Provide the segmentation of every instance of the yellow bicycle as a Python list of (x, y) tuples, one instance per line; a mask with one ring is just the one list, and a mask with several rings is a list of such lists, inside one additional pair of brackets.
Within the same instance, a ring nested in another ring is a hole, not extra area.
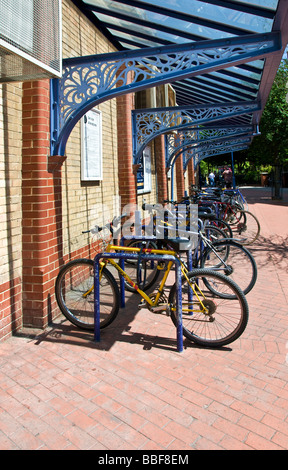
[[(190, 340), (202, 346), (213, 347), (220, 347), (236, 340), (245, 330), (248, 320), (248, 305), (244, 294), (237, 284), (224, 275), (209, 269), (195, 269), (189, 272), (181, 261), (182, 317), (183, 335)], [(123, 247), (109, 242), (105, 248), (105, 257), (100, 263), (99, 290), (100, 328), (105, 328), (115, 320), (120, 308), (120, 291), (115, 278), (111, 271), (116, 270), (134, 289), (142, 299), (139, 308), (146, 308), (154, 313), (163, 312), (170, 316), (176, 328), (178, 324), (176, 303), (177, 299), (177, 290), (176, 283), (170, 288), (168, 294), (165, 290), (169, 274), (173, 268), (173, 261), (165, 261), (165, 255), (179, 258), (177, 251), (138, 247)], [(57, 277), (55, 287), (56, 298), (60, 309), (67, 319), (80, 328), (93, 331), (95, 326), (94, 285), (94, 261), (87, 259), (77, 259), (68, 263), (61, 268)], [(162, 255), (163, 261), (158, 263), (156, 268), (162, 271), (162, 277), (159, 287), (153, 292), (149, 294), (137, 285), (137, 281), (128, 274), (125, 265), (115, 261), (115, 253), (119, 253), (119, 258), (124, 253), (145, 261), (147, 255)], [(113, 257), (108, 257), (107, 253), (113, 253)], [(104, 227), (98, 227), (98, 234)]]

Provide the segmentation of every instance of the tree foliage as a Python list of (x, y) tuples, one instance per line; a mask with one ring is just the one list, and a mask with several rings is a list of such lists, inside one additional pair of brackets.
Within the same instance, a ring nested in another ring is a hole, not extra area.
[[(234, 162), (237, 168), (236, 178), (240, 181), (247, 182), (255, 182), (260, 176), (259, 170), (264, 167), (273, 173), (272, 183), (275, 190), (275, 198), (280, 198), (281, 174), (281, 167), (288, 165), (288, 58), (281, 62), (274, 81), (260, 121), (260, 136), (255, 136), (249, 148), (243, 151), (234, 152)], [(203, 174), (209, 173), (209, 168), (218, 167), (227, 163), (231, 162), (231, 154), (226, 154), (207, 159)]]
[(287, 96), (288, 90), (287, 86), (288, 78), (288, 60), (284, 59), (281, 63), (274, 81), (260, 121), (260, 128), (261, 136), (255, 137), (247, 153), (247, 157), (249, 161), (259, 165), (263, 165), (267, 164), (276, 165), (280, 164), (287, 160), (288, 150), (288, 107)]

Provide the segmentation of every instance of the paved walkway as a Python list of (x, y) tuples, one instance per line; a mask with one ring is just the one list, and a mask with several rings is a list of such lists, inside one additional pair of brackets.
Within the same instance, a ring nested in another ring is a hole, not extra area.
[(142, 310), (136, 313), (135, 297), (127, 299), (127, 307), (112, 326), (103, 332), (100, 343), (95, 344), (91, 335), (75, 328), (61, 318), (46, 331), (34, 335), (26, 331), (0, 344), (0, 449), (26, 449), (157, 450), (168, 450), (241, 449), (282, 450), (288, 448), (288, 271), (287, 245), (288, 233), (288, 190), (284, 194), (284, 202), (271, 201), (269, 188), (245, 188), (251, 211), (257, 215), (262, 227), (261, 240), (252, 250), (258, 264), (258, 281), (252, 292), (247, 296), (250, 309), (249, 324), (242, 337), (228, 347), (217, 350), (202, 349), (185, 340), (183, 353), (177, 353), (175, 330), (169, 318)]

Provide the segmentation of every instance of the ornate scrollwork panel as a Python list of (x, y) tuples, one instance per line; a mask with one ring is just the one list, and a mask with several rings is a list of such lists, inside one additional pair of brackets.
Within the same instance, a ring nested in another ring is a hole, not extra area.
[(71, 131), (82, 115), (94, 106), (106, 100), (121, 94), (143, 89), (184, 78), (240, 63), (258, 57), (262, 57), (281, 48), (280, 33), (267, 33), (269, 34), (252, 35), (221, 40), (205, 41), (152, 48), (145, 48), (136, 51), (122, 52), (67, 59), (63, 60), (63, 76), (59, 79), (53, 79), (51, 89), (51, 129), (52, 141), (51, 150), (52, 154), (63, 155), (67, 139)]
[(229, 137), (241, 136), (248, 135), (248, 134), (252, 135), (253, 131), (253, 126), (232, 126), (225, 128), (210, 128), (206, 129), (202, 127), (202, 128), (183, 130), (177, 132), (177, 134), (165, 134), (166, 146), (166, 166), (169, 167), (174, 157), (180, 150), (190, 146), (196, 144), (203, 142), (207, 143), (213, 141), (219, 141)]
[[(201, 152), (193, 157), (192, 156), (190, 157), (194, 159), (194, 168), (196, 168), (197, 164), (201, 162), (202, 160), (212, 156), (221, 155), (225, 153), (229, 153), (244, 150), (248, 148), (248, 145), (242, 145), (234, 146), (230, 147), (226, 147), (215, 149), (213, 149), (206, 151)], [(190, 160), (187, 160), (185, 168), (185, 170), (189, 161)]]
[(229, 149), (230, 152), (232, 148), (237, 147), (244, 145), (248, 145), (252, 139), (248, 137), (243, 137), (241, 138), (222, 140), (218, 142), (202, 143), (189, 148), (189, 155), (184, 156), (183, 161), (183, 166), (185, 170), (189, 160), (199, 154), (204, 154), (208, 152), (214, 152), (225, 153), (222, 149)]
[(161, 133), (167, 133), (175, 130), (179, 130), (184, 128), (225, 119), (243, 114), (253, 113), (261, 108), (260, 102), (242, 102), (240, 103), (233, 103), (213, 104), (205, 106), (166, 108), (161, 108), (154, 110), (137, 110), (132, 112), (133, 120), (133, 127), (134, 137), (133, 147), (134, 163), (136, 163), (140, 157), (142, 152), (147, 144), (151, 140)]

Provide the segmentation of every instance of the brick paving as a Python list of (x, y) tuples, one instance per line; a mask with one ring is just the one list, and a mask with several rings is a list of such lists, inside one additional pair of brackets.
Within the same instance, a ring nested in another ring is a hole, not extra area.
[(173, 450), (282, 450), (288, 448), (288, 269), (287, 249), (288, 229), (288, 190), (284, 190), (284, 201), (271, 201), (269, 188), (245, 188), (251, 211), (259, 218), (261, 225), (261, 239), (251, 250), (257, 260), (258, 278), (256, 285), (247, 297), (250, 309), (250, 320), (242, 337), (230, 345), (218, 350), (202, 349), (185, 340), (183, 353), (177, 353), (175, 330), (169, 318), (163, 315), (156, 315), (146, 310), (137, 311), (135, 296), (127, 297), (126, 310), (121, 310), (118, 318), (113, 325), (102, 332), (100, 343), (94, 343), (92, 335), (75, 328), (61, 317), (44, 332), (24, 331), (0, 344), (0, 450), (54, 450)]

